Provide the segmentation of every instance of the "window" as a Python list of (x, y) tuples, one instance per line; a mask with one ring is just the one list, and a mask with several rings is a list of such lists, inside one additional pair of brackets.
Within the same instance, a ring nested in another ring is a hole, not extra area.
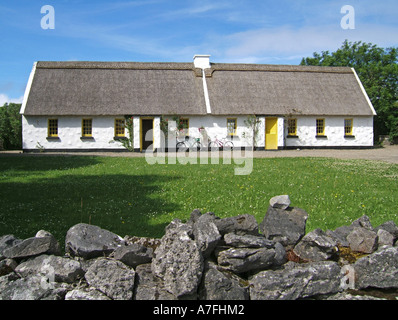
[(82, 137), (92, 137), (92, 119), (82, 119)]
[(58, 137), (58, 119), (48, 119), (48, 137)]
[(353, 119), (344, 119), (344, 135), (347, 136), (352, 136), (353, 130)]
[(316, 135), (319, 136), (324, 136), (325, 134), (325, 119), (316, 119)]
[(125, 119), (115, 119), (115, 137), (124, 137), (125, 135)]
[(237, 119), (235, 118), (228, 118), (227, 121), (227, 131), (228, 135), (234, 135), (236, 134), (237, 124)]
[(296, 136), (297, 134), (297, 119), (289, 118), (287, 124), (288, 122), (288, 136)]

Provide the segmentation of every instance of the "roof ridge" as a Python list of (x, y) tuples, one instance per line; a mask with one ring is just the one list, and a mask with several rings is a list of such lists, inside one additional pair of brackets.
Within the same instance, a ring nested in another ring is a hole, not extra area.
[(161, 70), (192, 70), (193, 66), (193, 63), (169, 62), (128, 62), (86, 61), (37, 61), (37, 68), (42, 69), (117, 69), (148, 70), (152, 70), (156, 69)]
[[(42, 69), (117, 69), (121, 70), (125, 69), (138, 70), (196, 70), (192, 62), (130, 62), (92, 61), (37, 61), (37, 68)], [(211, 69), (207, 70), (211, 73), (215, 71), (256, 71), (279, 72), (307, 72), (330, 73), (352, 73), (352, 69), (348, 67), (310, 66), (290, 65), (255, 64), (220, 63), (211, 63)]]
[(350, 67), (318, 66), (287, 65), (257, 64), (247, 64), (225, 63), (212, 63), (211, 66), (214, 71), (257, 71), (280, 72), (304, 72), (327, 73), (352, 73), (352, 69)]

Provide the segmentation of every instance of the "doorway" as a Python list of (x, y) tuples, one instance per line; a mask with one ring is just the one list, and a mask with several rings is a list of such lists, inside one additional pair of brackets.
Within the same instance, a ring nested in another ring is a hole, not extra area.
[(152, 140), (149, 140), (149, 141), (145, 139), (146, 135), (149, 130), (153, 130), (153, 124), (154, 120), (153, 118), (141, 118), (141, 151), (144, 150), (148, 150), (148, 149), (152, 144), (152, 147), (154, 142), (153, 139), (153, 131), (152, 132)]
[(277, 118), (266, 118), (266, 126), (265, 131), (266, 129), (265, 138), (265, 149), (268, 150), (277, 150), (278, 148), (278, 133)]

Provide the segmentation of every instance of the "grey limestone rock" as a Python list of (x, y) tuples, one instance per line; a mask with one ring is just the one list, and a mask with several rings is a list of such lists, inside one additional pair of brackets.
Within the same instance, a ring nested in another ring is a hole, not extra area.
[(359, 259), (352, 265), (355, 271), (355, 288), (361, 289), (370, 287), (379, 288), (398, 288), (398, 247), (383, 246), (375, 252)]
[(84, 273), (82, 268), (80, 262), (69, 258), (57, 256), (49, 255), (41, 255), (39, 256), (21, 263), (15, 268), (15, 272), (16, 272), (23, 277), (40, 274), (50, 277), (53, 281), (58, 282), (73, 283), (79, 279), (83, 277)]
[(76, 288), (66, 293), (65, 298), (65, 300), (83, 300), (87, 301), (94, 300), (111, 300), (111, 299), (101, 292), (93, 288)]
[(305, 235), (306, 223), (308, 216), (307, 212), (299, 208), (289, 208), (285, 210), (270, 206), (260, 226), (260, 229), (266, 238), (276, 242), (280, 242), (286, 247), (293, 247)]
[(378, 242), (378, 238), (377, 233), (369, 229), (362, 227), (354, 227), (352, 231), (347, 235), (347, 240), (351, 249), (352, 250), (357, 252), (370, 253), (374, 252), (377, 248)]
[(373, 227), (370, 221), (370, 218), (366, 215), (364, 215), (352, 222), (351, 227), (352, 228), (358, 227), (359, 228), (364, 228), (369, 230), (373, 230)]
[(290, 205), (291, 202), (289, 196), (287, 195), (281, 195), (273, 197), (272, 197), (269, 202), (271, 207), (276, 208), (283, 209), (283, 210), (287, 209)]
[(5, 235), (0, 237), (0, 261), (4, 250), (10, 248), (15, 245), (21, 242), (22, 242), (22, 240), (17, 238), (13, 235)]
[(39, 275), (34, 275), (26, 277), (14, 279), (10, 279), (10, 277), (5, 276), (0, 278), (0, 300), (62, 300), (71, 288), (67, 285), (63, 283), (57, 283), (49, 281), (47, 277)]
[(196, 241), (192, 239), (192, 227), (183, 223), (179, 220), (175, 218), (166, 228), (166, 233), (162, 238), (160, 244), (154, 252), (154, 257), (152, 261), (152, 271), (154, 275), (162, 279), (164, 282), (165, 289), (176, 297), (185, 299), (196, 298), (197, 291), (203, 272), (203, 257), (200, 249)]
[(199, 298), (202, 300), (249, 300), (249, 289), (248, 287), (249, 283), (231, 272), (227, 272), (218, 268), (216, 264), (209, 262), (206, 265), (201, 286), (199, 292)]
[(398, 238), (398, 227), (395, 223), (395, 222), (391, 220), (382, 224), (375, 228), (375, 230), (376, 232), (380, 230), (380, 229), (384, 230), (388, 232), (392, 235), (394, 239), (393, 241), (395, 242)]
[(326, 235), (334, 240), (337, 244), (337, 245), (345, 247), (349, 247), (349, 244), (346, 238), (349, 233), (351, 230), (350, 228), (350, 230), (338, 228), (335, 230), (326, 230)]
[(134, 283), (135, 279), (135, 271), (119, 261), (107, 258), (98, 258), (89, 268), (85, 274), (85, 278), (90, 286), (93, 287), (103, 293), (110, 298), (114, 300), (131, 300), (133, 296)]
[(43, 254), (60, 255), (61, 253), (59, 244), (55, 238), (51, 235), (47, 236), (41, 237), (35, 237), (29, 238), (17, 243), (13, 246), (8, 248), (3, 251), (3, 255), (7, 258), (16, 259), (22, 259), (39, 255)]
[(65, 247), (66, 252), (73, 256), (83, 257), (85, 259), (91, 259), (93, 258), (111, 254), (115, 249), (124, 244), (123, 238), (109, 231), (97, 226), (81, 223), (70, 228), (66, 234)]
[(258, 224), (254, 216), (249, 214), (241, 215), (219, 219), (215, 219), (215, 223), (221, 235), (232, 232), (242, 235), (247, 234), (258, 235)]
[(266, 247), (270, 248), (274, 247), (275, 243), (272, 241), (267, 239), (262, 235), (254, 236), (256, 235), (238, 235), (234, 233), (229, 233), (224, 235), (224, 241), (227, 246), (238, 247), (253, 248), (257, 248)]
[(219, 252), (217, 259), (218, 264), (223, 268), (239, 274), (242, 273), (251, 272), (281, 265), (286, 261), (286, 252), (284, 248), (280, 243), (276, 243), (272, 248), (263, 247), (261, 248), (232, 248)]
[(153, 275), (151, 268), (151, 264), (141, 264), (135, 269), (136, 273), (136, 281), (134, 291), (134, 298), (132, 299), (139, 300), (176, 300), (177, 298), (171, 293), (167, 291), (164, 287), (164, 281), (161, 279)]
[(389, 246), (393, 246), (394, 244), (395, 237), (389, 232), (384, 229), (378, 229), (377, 233), (378, 241), (378, 246), (382, 246), (385, 245)]
[(340, 268), (336, 262), (328, 261), (315, 262), (304, 264), (297, 264), (292, 262), (288, 262), (283, 269), (274, 271), (270, 270), (260, 272), (250, 279), (250, 295), (252, 300), (293, 300), (310, 297), (322, 294), (328, 294), (340, 292), (340, 283), (341, 279)]
[(295, 254), (304, 260), (311, 261), (320, 261), (327, 260), (333, 257), (338, 251), (337, 242), (335, 241), (324, 232), (320, 229), (316, 229), (306, 234), (294, 248), (293, 250)]
[(118, 247), (112, 254), (112, 257), (122, 262), (128, 266), (135, 268), (137, 266), (141, 264), (150, 263), (152, 260), (153, 254), (153, 250), (142, 245), (137, 243), (130, 244), (132, 245)]
[(204, 258), (209, 257), (217, 245), (221, 237), (217, 227), (214, 223), (215, 219), (214, 215), (207, 213), (198, 217), (193, 225), (193, 234), (196, 242)]
[(372, 231), (374, 231), (372, 225), (368, 216), (364, 215), (359, 218), (355, 220), (351, 223), (352, 224), (347, 226), (347, 225), (339, 227), (332, 231), (333, 230), (328, 230), (327, 229), (326, 234), (331, 237), (336, 241), (337, 241), (338, 245), (345, 247), (350, 247), (348, 239), (347, 241), (347, 237), (354, 229), (355, 228), (363, 228)]

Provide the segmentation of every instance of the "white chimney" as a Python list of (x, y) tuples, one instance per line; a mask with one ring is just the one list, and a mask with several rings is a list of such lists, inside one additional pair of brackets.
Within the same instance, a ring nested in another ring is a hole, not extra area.
[(210, 55), (195, 55), (194, 58), (194, 67), (202, 69), (202, 75), (203, 85), (204, 95), (207, 113), (211, 115), (211, 108), (210, 103), (208, 90), (206, 80), (205, 69), (209, 69), (211, 68), (209, 59)]
[(194, 59), (194, 64), (195, 68), (206, 69), (207, 69), (211, 68), (210, 63), (210, 58), (209, 60), (210, 55), (196, 55), (192, 58)]

